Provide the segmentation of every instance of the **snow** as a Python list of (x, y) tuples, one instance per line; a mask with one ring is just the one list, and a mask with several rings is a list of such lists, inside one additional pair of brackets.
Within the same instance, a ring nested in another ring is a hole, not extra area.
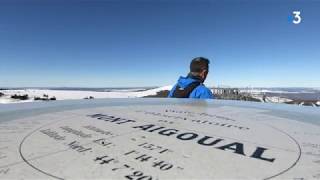
[(262, 95), (258, 94), (251, 94), (252, 97), (256, 99), (258, 99), (262, 102), (264, 102), (263, 97)]
[(273, 103), (283, 103), (292, 101), (292, 99), (282, 97), (276, 96), (267, 96), (265, 97), (265, 101), (263, 100), (264, 98), (263, 99), (263, 94), (251, 94), (252, 97), (258, 99), (262, 102)]
[(306, 93), (315, 93), (312, 91), (307, 90), (295, 91), (289, 91), (279, 90), (263, 89), (241, 89), (240, 92), (243, 93), (257, 94), (270, 93), (285, 94), (289, 94)]
[[(71, 90), (66, 90), (32, 89), (10, 90), (4, 90), (0, 91), (1, 92), (5, 94), (5, 96), (0, 97), (0, 103), (7, 103), (28, 102), (32, 102), (34, 97), (41, 97), (45, 94), (49, 96), (49, 98), (54, 97), (58, 100), (62, 100), (81, 99), (87, 98), (91, 96), (95, 98), (137, 98), (152, 95), (156, 95), (158, 91), (159, 92), (165, 90), (171, 90), (172, 86), (170, 84), (169, 86), (165, 86), (153, 89), (151, 89), (143, 91), (128, 90), (124, 90), (107, 92), (87, 91)], [(28, 95), (30, 99), (25, 101), (17, 100), (10, 98), (10, 96), (15, 94), (20, 95), (28, 94)]]
[(270, 93), (290, 93), (286, 91), (273, 90), (261, 89), (243, 89), (239, 91), (242, 93), (246, 93), (255, 94)]
[(271, 97), (266, 97), (266, 102), (277, 103), (283, 103), (293, 101), (290, 99), (281, 97), (273, 96)]

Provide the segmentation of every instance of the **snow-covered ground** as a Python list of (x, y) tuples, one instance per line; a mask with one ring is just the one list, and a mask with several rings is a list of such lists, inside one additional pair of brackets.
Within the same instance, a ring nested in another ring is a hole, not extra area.
[(260, 94), (269, 92), (276, 93), (283, 93), (286, 91), (278, 91), (263, 89), (241, 89), (240, 92), (243, 93), (256, 94)]
[(239, 88), (239, 89), (241, 93), (258, 94), (272, 93), (275, 94), (292, 94), (309, 93), (314, 93), (320, 91), (320, 88)]
[[(58, 100), (62, 100), (81, 99), (90, 98), (90, 96), (96, 99), (99, 98), (138, 98), (152, 95), (156, 95), (158, 91), (171, 90), (172, 86), (170, 84), (169, 86), (165, 86), (157, 88), (145, 90), (146, 89), (119, 89), (95, 91), (93, 90), (67, 90), (33, 89), (29, 89), (7, 90), (0, 90), (0, 94), (3, 93), (4, 95), (0, 97), (0, 104), (14, 103), (29, 102), (35, 101), (34, 98), (36, 97), (43, 98), (45, 94), (50, 98), (54, 97)], [(262, 102), (271, 103), (284, 103), (292, 101), (292, 99), (275, 95), (271, 95), (265, 96), (265, 92), (274, 92), (276, 91), (264, 90), (259, 90), (247, 92), (246, 93), (251, 95), (254, 98), (258, 99)], [(29, 98), (28, 100), (20, 100), (11, 98), (11, 96), (16, 94), (17, 95), (23, 95), (27, 94)], [(313, 104), (320, 106), (320, 101), (318, 101)]]
[[(87, 98), (91, 96), (95, 98), (137, 98), (152, 95), (156, 95), (158, 91), (159, 92), (165, 90), (171, 90), (172, 86), (171, 85), (152, 89), (143, 91), (136, 91), (136, 89), (128, 90), (120, 90), (108, 92), (87, 91), (69, 90), (54, 90), (36, 89), (32, 89), (10, 90), (1, 90), (0, 92), (4, 93), (4, 96), (0, 97), (0, 103), (11, 103), (26, 102), (30, 102), (34, 101), (34, 97), (43, 97), (44, 94), (49, 96), (49, 98), (54, 97), (58, 100), (82, 99)], [(19, 95), (23, 95), (27, 94), (29, 98), (28, 100), (20, 100), (12, 99), (11, 96), (15, 94)]]
[(293, 101), (290, 99), (281, 97), (273, 96), (271, 97), (267, 97), (265, 98), (265, 102), (278, 103), (283, 103)]
[(251, 94), (252, 97), (258, 99), (262, 102), (273, 103), (283, 103), (292, 101), (292, 99), (282, 97), (276, 96), (266, 96), (264, 100), (263, 94), (258, 94), (258, 93), (256, 94)]

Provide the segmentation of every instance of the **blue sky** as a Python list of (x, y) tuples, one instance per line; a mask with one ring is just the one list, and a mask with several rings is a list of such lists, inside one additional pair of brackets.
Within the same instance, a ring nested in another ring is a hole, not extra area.
[[(46, 87), (62, 86), (75, 87), (101, 87), (158, 86), (174, 84), (179, 76), (187, 74), (190, 60), (194, 57), (203, 56), (211, 59), (211, 70), (205, 85), (212, 86), (223, 85), (243, 87), (249, 86), (270, 87), (320, 87), (320, 1), (250, 1), (175, 1), (171, 0), (147, 1), (69, 1), (6, 1), (0, 1), (0, 87), (33, 87), (37, 86)], [(295, 9), (301, 11), (302, 23), (295, 25), (287, 19)]]

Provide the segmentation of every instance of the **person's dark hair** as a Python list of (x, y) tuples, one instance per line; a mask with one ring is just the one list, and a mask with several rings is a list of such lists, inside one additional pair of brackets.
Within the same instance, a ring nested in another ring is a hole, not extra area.
[(197, 57), (193, 59), (190, 64), (190, 72), (193, 72), (198, 73), (202, 71), (203, 70), (209, 70), (209, 65), (210, 61), (206, 58), (202, 57)]

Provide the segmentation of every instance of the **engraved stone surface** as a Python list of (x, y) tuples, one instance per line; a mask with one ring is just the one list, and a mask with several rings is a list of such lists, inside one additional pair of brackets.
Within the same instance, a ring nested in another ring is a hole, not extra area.
[(320, 112), (311, 107), (292, 107), (284, 105), (263, 105), (259, 103), (245, 103), (230, 101), (163, 100), (154, 99), (142, 100), (96, 100), (88, 102), (82, 101), (69, 101), (53, 103), (29, 103), (17, 105), (0, 105), (0, 179), (127, 179), (132, 180), (173, 179), (320, 179)]

